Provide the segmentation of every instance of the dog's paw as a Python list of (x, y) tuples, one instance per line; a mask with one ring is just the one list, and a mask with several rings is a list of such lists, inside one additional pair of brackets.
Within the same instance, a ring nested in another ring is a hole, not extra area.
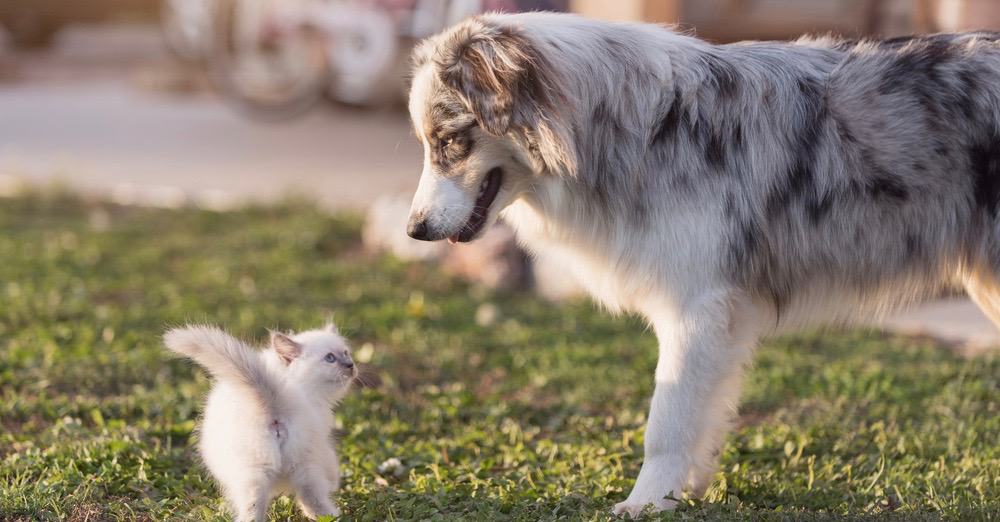
[(676, 501), (665, 499), (644, 502), (627, 499), (626, 501), (616, 504), (612, 511), (615, 516), (623, 516), (627, 515), (633, 518), (640, 516), (644, 511), (657, 512), (671, 510), (676, 506)]

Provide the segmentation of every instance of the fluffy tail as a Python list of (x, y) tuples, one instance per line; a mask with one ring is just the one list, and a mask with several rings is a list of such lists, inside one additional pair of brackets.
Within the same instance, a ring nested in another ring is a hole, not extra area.
[(189, 326), (169, 330), (164, 336), (164, 342), (167, 348), (194, 361), (203, 367), (217, 380), (234, 384), (245, 388), (259, 398), (265, 408), (272, 409), (277, 406), (279, 386), (275, 377), (262, 360), (258, 351), (252, 348), (218, 328), (206, 326)]

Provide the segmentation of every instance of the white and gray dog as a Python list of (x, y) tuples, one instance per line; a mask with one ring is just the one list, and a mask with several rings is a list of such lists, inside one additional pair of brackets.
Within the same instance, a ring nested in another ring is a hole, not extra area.
[(632, 311), (646, 316), (661, 343), (641, 469), (629, 498), (615, 507), (616, 513), (672, 508), (671, 494), (702, 494), (712, 481), (716, 457), (737, 403), (743, 372), (758, 337), (788, 328), (885, 312), (955, 282), (961, 283), (995, 322), (1000, 316), (1000, 33), (933, 35), (878, 41), (806, 39), (791, 43), (710, 44), (658, 26), (599, 22), (571, 15), (534, 13), (476, 17), (424, 42), (416, 52), (409, 112), (425, 151), (422, 177), (412, 206), (408, 234), (422, 240), (470, 241), (501, 216), (537, 256), (557, 256), (608, 309)]

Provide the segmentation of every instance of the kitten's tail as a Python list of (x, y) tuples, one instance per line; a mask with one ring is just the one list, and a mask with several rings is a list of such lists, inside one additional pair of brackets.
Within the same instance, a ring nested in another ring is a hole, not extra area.
[(164, 342), (167, 348), (194, 361), (203, 367), (218, 380), (238, 385), (246, 388), (258, 397), (266, 408), (271, 409), (277, 406), (279, 385), (276, 378), (262, 360), (259, 351), (254, 349), (220, 329), (215, 327), (194, 325), (170, 330), (164, 335)]

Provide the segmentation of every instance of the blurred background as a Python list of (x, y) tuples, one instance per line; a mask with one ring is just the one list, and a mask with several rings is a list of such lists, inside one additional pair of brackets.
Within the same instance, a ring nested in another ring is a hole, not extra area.
[[(404, 258), (445, 257), (439, 246), (413, 243), (402, 234), (408, 200), (418, 178), (422, 154), (409, 129), (404, 100), (407, 57), (414, 43), (470, 15), (486, 11), (558, 10), (613, 20), (637, 20), (676, 24), (716, 43), (748, 39), (790, 39), (807, 32), (886, 37), (914, 33), (1000, 27), (1000, 2), (993, 0), (65, 0), (1, 0), (0, 17), (0, 193), (28, 184), (59, 184), (120, 203), (172, 207), (186, 204), (222, 210), (249, 201), (269, 201), (302, 194), (330, 209), (368, 212), (365, 240), (370, 248), (389, 250)], [(561, 282), (558, 266), (544, 278), (517, 252), (509, 235), (502, 233), (477, 248), (455, 249), (447, 255), (454, 270), (497, 286), (521, 286), (532, 280), (552, 282), (554, 287), (541, 290), (555, 299), (578, 292), (572, 282)], [(954, 309), (933, 309), (929, 317), (980, 318), (974, 310), (958, 303)], [(978, 328), (959, 323), (956, 334), (974, 331), (995, 341), (995, 331), (983, 320)], [(910, 319), (908, 324), (922, 329), (926, 318)], [(497, 259), (495, 271), (482, 269)]]
[(421, 154), (409, 133), (403, 101), (407, 57), (414, 42), (474, 13), (486, 11), (568, 10), (599, 18), (676, 23), (714, 41), (791, 38), (809, 32), (888, 36), (920, 32), (1000, 27), (1000, 2), (989, 0), (92, 0), (2, 0), (0, 10), (0, 174), (5, 183), (59, 181), (81, 190), (104, 192), (122, 200), (169, 204), (192, 199), (208, 206), (226, 206), (240, 200), (278, 198), (290, 191), (306, 193), (331, 207), (368, 208), (377, 196), (414, 188)]

